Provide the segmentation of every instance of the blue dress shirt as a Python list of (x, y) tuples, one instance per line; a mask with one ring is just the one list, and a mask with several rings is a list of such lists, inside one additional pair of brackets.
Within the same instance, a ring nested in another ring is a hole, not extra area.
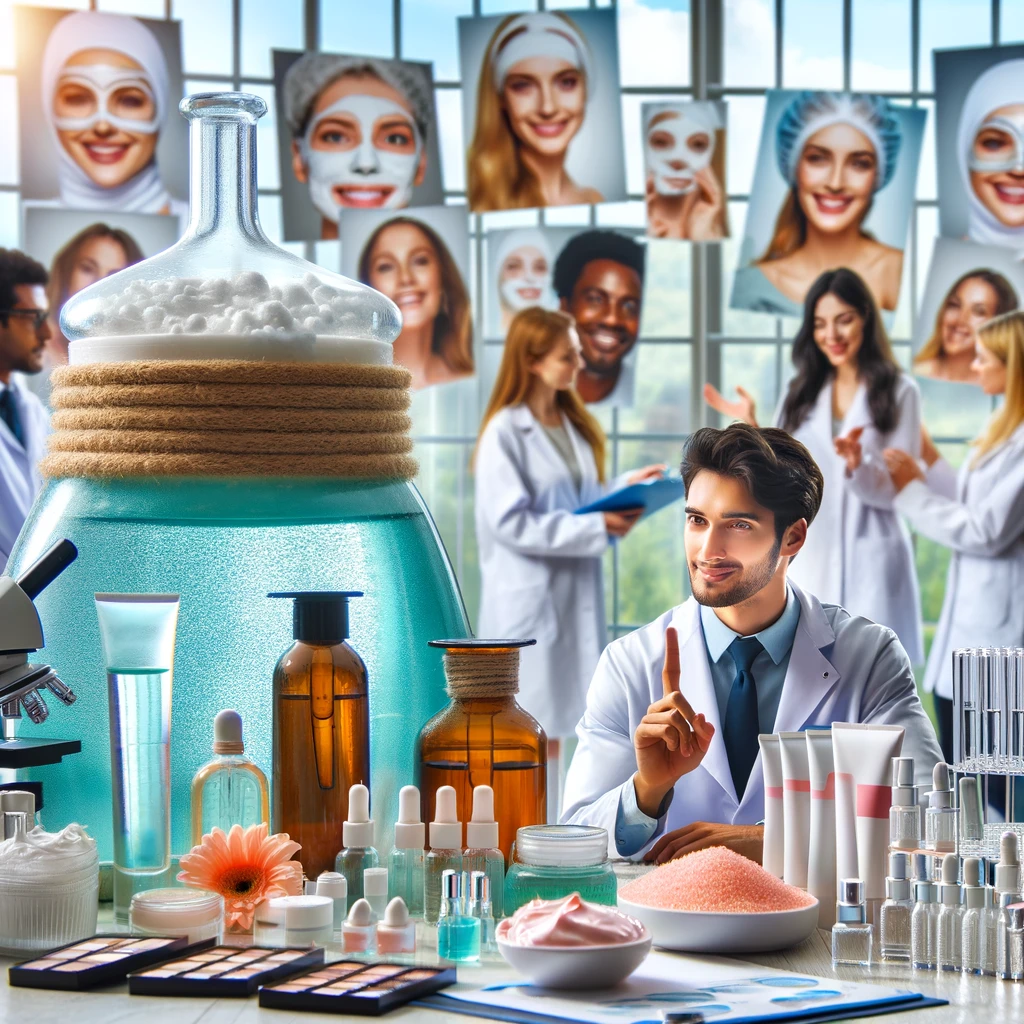
[[(755, 659), (752, 669), (757, 689), (760, 732), (771, 732), (774, 725), (800, 614), (800, 606), (791, 588), (787, 588), (787, 602), (781, 617), (756, 635), (764, 649)], [(621, 786), (615, 831), (616, 849), (621, 856), (628, 857), (638, 852), (660, 832), (675, 790), (670, 790), (659, 809), (657, 818), (646, 815), (637, 805), (633, 782), (631, 777)], [(701, 626), (713, 684), (716, 694), (720, 721), (724, 721), (726, 709), (735, 674), (735, 667), (731, 657), (723, 657), (732, 641), (739, 635), (722, 622), (712, 608), (701, 605), (700, 610)]]

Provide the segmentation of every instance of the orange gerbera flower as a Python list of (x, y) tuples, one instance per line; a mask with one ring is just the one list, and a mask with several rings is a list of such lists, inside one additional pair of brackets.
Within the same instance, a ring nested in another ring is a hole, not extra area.
[(252, 927), (255, 910), (263, 901), (280, 896), (302, 894), (302, 866), (291, 857), (302, 848), (285, 833), (268, 835), (268, 824), (259, 822), (244, 829), (236, 823), (227, 834), (215, 826), (211, 833), (203, 836), (201, 843), (180, 859), (181, 870), (176, 878), (187, 886), (213, 891), (222, 895), (225, 905), (225, 928), (229, 931), (249, 931)]

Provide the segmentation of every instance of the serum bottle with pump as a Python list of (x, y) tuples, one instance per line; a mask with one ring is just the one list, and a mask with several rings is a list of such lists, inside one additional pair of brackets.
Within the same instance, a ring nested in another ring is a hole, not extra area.
[(918, 788), (915, 783), (915, 766), (913, 757), (894, 757), (892, 761), (892, 785), (891, 789), (892, 803), (890, 810), (890, 845), (891, 849), (912, 851), (921, 848), (922, 829), (921, 812), (918, 796)]
[(956, 848), (957, 834), (957, 813), (953, 805), (949, 768), (945, 762), (937, 762), (933, 771), (933, 789), (929, 794), (929, 805), (925, 813), (925, 848), (940, 853), (954, 852)]

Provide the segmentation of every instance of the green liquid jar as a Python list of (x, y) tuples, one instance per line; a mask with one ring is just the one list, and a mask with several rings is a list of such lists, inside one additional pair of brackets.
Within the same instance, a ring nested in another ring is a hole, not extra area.
[(607, 856), (609, 836), (604, 828), (568, 825), (533, 825), (518, 829), (512, 858), (505, 882), (505, 916), (511, 916), (520, 907), (534, 899), (553, 900), (561, 899), (575, 892), (585, 901), (612, 906), (617, 904), (617, 881)]

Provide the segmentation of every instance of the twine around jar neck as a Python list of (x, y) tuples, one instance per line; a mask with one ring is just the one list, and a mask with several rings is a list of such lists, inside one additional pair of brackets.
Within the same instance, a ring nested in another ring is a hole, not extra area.
[(443, 659), (449, 697), (463, 700), (476, 699), (503, 698), (515, 695), (519, 689), (519, 649), (477, 650), (450, 650), (445, 652)]

